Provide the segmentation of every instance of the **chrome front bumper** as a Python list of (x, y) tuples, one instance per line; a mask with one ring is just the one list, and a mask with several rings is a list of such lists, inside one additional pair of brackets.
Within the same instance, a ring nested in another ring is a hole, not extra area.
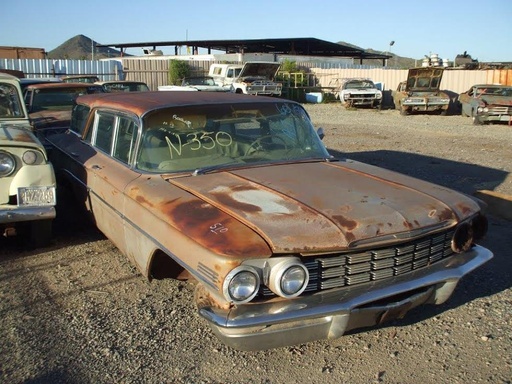
[(465, 275), (491, 259), (493, 255), (489, 250), (480, 246), (475, 246), (472, 250), (463, 254), (458, 254), (430, 266), (393, 279), (359, 285), (355, 287), (331, 290), (301, 297), (292, 300), (243, 305), (226, 310), (208, 306), (199, 308), (199, 314), (209, 322), (215, 334), (226, 344), (236, 349), (245, 350), (258, 350), (275, 348), (318, 340), (336, 338), (353, 329), (376, 325), (394, 318), (400, 318), (411, 309), (422, 304), (441, 304), (451, 296), (459, 280)]
[(52, 219), (56, 218), (56, 211), (54, 206), (42, 206), (20, 207), (18, 206), (14, 208), (0, 205), (0, 224), (10, 224), (18, 222), (23, 222), (39, 220)]

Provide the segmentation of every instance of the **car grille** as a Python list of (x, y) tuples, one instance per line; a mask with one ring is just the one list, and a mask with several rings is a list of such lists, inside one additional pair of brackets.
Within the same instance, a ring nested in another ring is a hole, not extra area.
[[(440, 233), (393, 246), (360, 252), (327, 255), (304, 259), (304, 263), (309, 272), (310, 280), (305, 292), (314, 292), (329, 289), (347, 287), (378, 280), (399, 276), (428, 266), (454, 254), (451, 248), (451, 240), (455, 231), (451, 231)], [(270, 295), (274, 294), (267, 288), (262, 288), (262, 295)]]
[(512, 115), (512, 107), (502, 106), (497, 106), (489, 108), (489, 113), (495, 114), (506, 115)]
[(372, 93), (366, 93), (364, 94), (351, 94), (349, 98), (349, 100), (356, 99), (374, 99), (376, 98), (376, 94)]

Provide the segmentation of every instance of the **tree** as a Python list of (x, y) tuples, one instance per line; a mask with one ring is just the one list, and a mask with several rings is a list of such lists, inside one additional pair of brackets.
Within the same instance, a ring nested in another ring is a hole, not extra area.
[(169, 65), (168, 80), (170, 85), (180, 85), (179, 81), (190, 74), (190, 67), (186, 61), (178, 60), (170, 60)]

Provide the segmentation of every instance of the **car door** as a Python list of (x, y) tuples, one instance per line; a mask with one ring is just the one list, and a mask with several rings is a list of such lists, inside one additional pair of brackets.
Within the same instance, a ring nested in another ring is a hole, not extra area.
[(84, 168), (87, 174), (87, 185), (89, 189), (90, 207), (98, 227), (121, 251), (126, 254), (125, 229), (125, 199), (124, 190), (127, 184), (139, 177), (140, 173), (134, 171), (130, 165), (138, 132), (138, 124), (135, 118), (108, 111), (96, 111), (92, 129), (87, 137), (96, 154), (84, 161)]

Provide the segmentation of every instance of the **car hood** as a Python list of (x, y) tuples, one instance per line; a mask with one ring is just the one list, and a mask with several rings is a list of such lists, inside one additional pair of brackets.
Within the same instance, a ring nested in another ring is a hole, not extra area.
[(500, 95), (487, 95), (485, 94), (479, 97), (485, 104), (491, 105), (512, 106), (512, 97), (508, 97)]
[(240, 75), (239, 73), (239, 78), (254, 77), (263, 77), (269, 79), (273, 79), (277, 73), (280, 67), (280, 63), (268, 62), (246, 62), (241, 70)]
[[(423, 67), (419, 68), (412, 68), (408, 70), (408, 74), (405, 91), (408, 92), (437, 92), (440, 88), (444, 68), (436, 67)], [(420, 78), (430, 78), (430, 84), (437, 84), (437, 85), (426, 87), (417, 87), (415, 81), (414, 83), (413, 78)], [(438, 81), (433, 81), (431, 80), (438, 77)]]
[(29, 129), (15, 126), (1, 125), (0, 128), (0, 148), (3, 146), (8, 146), (33, 147), (40, 148), (42, 147), (39, 141), (35, 136)]
[(346, 162), (294, 164), (260, 167), (168, 180), (173, 184), (229, 215), (259, 234), (267, 243), (274, 253), (300, 252), (307, 253), (342, 249), (355, 246), (359, 242), (370, 239), (382, 241), (396, 240), (397, 235), (412, 231), (417, 235), (426, 231), (448, 227), (478, 211), (480, 207), (474, 200), (464, 195), (436, 185), (358, 162)]
[(31, 113), (30, 114), (30, 119), (32, 123), (35, 128), (54, 127), (69, 126), (72, 112), (71, 110), (61, 111), (54, 111), (56, 110), (46, 111), (47, 110)]

